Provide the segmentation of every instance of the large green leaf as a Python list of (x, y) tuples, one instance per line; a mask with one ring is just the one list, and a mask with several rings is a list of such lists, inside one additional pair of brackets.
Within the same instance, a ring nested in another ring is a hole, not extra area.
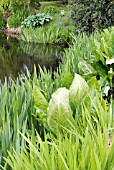
[(81, 60), (78, 65), (80, 72), (81, 73), (85, 75), (93, 75), (97, 73), (95, 69), (88, 63), (86, 62), (88, 61), (82, 60)]
[(71, 84), (73, 80), (73, 76), (72, 76), (71, 72), (69, 72), (65, 74), (62, 80), (62, 84), (61, 82), (62, 87), (67, 87), (65, 88), (69, 89)]
[(39, 89), (35, 84), (33, 90), (34, 102), (34, 106), (36, 109), (36, 113), (35, 117), (39, 116), (38, 117), (38, 120), (40, 123), (41, 124), (45, 127), (47, 128), (48, 127), (47, 122), (47, 111), (48, 103), (46, 99)]
[(34, 106), (39, 109), (39, 113), (41, 111), (42, 112), (46, 112), (48, 105), (48, 103), (46, 99), (37, 86), (34, 85), (33, 91), (34, 101)]
[(69, 90), (68, 90), (65, 88), (59, 88), (52, 96), (52, 97), (49, 103), (48, 110), (48, 119), (47, 119), (49, 127), (50, 127), (53, 132), (57, 132), (57, 130), (59, 130), (64, 129), (61, 127), (66, 127), (66, 129), (69, 125), (69, 119), (71, 122), (72, 118), (72, 111), (69, 105)]
[(84, 100), (87, 94), (88, 90), (88, 85), (86, 81), (79, 75), (77, 74), (76, 73), (73, 81), (70, 87), (69, 91), (69, 95), (70, 105), (73, 110), (75, 110), (76, 108), (80, 108), (79, 107)]
[(114, 27), (110, 27), (112, 28), (106, 29), (105, 28), (104, 33), (102, 39), (101, 37), (101, 42), (99, 42), (95, 41), (95, 44), (94, 49), (96, 61), (100, 61), (104, 64), (103, 65), (111, 64), (110, 65), (114, 63), (113, 59), (114, 61)]

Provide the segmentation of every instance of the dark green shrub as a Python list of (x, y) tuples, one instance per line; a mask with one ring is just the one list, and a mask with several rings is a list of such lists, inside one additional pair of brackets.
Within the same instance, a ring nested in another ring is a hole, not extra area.
[(86, 32), (90, 32), (90, 33), (97, 29), (99, 29), (101, 30), (108, 27), (109, 26), (114, 25), (114, 1), (112, 0), (70, 0), (71, 16), (71, 17), (75, 24), (76, 28), (76, 33), (77, 31)]
[(60, 12), (59, 8), (54, 6), (50, 6), (52, 5), (48, 6), (45, 6), (43, 10), (44, 13), (50, 13), (48, 14), (53, 15)]
[(68, 4), (68, 0), (62, 0), (62, 4)]
[(30, 0), (30, 6), (35, 7), (36, 7), (40, 6), (39, 0)]
[(35, 29), (35, 27), (44, 25), (44, 24), (49, 22), (53, 19), (52, 18), (49, 14), (41, 13), (42, 14), (39, 13), (35, 15), (32, 15), (28, 17), (22, 22), (22, 26), (29, 27), (34, 27)]

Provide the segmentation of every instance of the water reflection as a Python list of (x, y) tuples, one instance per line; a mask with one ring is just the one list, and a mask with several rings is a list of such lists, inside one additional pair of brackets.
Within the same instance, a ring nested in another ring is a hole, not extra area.
[(34, 64), (38, 67), (39, 64), (42, 68), (44, 66), (48, 69), (52, 68), (53, 70), (57, 68), (58, 65), (61, 60), (62, 53), (63, 49), (63, 47), (52, 45), (34, 44), (26, 43), (22, 41), (17, 41), (16, 39), (9, 37), (7, 39), (7, 36), (3, 34), (0, 33), (0, 79), (3, 80), (4, 80), (5, 76), (8, 77), (10, 76), (16, 78), (18, 75), (18, 73), (25, 72), (26, 70), (26, 66), (27, 66), (30, 72), (33, 73)]

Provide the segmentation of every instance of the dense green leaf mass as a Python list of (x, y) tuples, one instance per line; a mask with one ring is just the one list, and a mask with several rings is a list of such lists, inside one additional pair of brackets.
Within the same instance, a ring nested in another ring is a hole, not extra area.
[(95, 57), (97, 62), (100, 61), (101, 61), (103, 65), (108, 65), (108, 64), (110, 65), (114, 63), (114, 61), (111, 59), (114, 59), (114, 27), (110, 27), (112, 28), (106, 29), (105, 28), (104, 33), (102, 39), (101, 37), (101, 42), (99, 42), (95, 41), (94, 51), (95, 53)]
[(71, 84), (73, 80), (73, 75), (69, 72), (66, 74), (65, 74), (62, 80), (62, 87), (67, 87), (65, 88), (69, 89)]
[(71, 16), (71, 17), (75, 24), (76, 28), (76, 32), (80, 31), (83, 32), (88, 32), (90, 33), (97, 29), (99, 29), (101, 30), (108, 27), (109, 26), (114, 25), (114, 1), (112, 0), (78, 0), (70, 0)]
[(43, 10), (45, 13), (50, 13), (48, 14), (52, 15), (56, 14), (60, 12), (59, 8), (55, 6), (49, 5), (50, 6), (45, 6)]

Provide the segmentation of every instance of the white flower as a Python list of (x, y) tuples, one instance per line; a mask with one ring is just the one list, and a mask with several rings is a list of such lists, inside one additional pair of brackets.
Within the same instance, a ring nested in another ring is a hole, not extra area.
[(104, 92), (106, 95), (107, 97), (108, 95), (108, 91), (110, 90), (110, 86), (106, 86), (104, 90)]
[(65, 15), (65, 11), (63, 10), (62, 9), (60, 15), (63, 16)]
[(106, 61), (106, 65), (110, 64), (110, 65), (114, 63), (114, 58), (110, 59), (107, 59)]
[(109, 69), (108, 73), (111, 74), (113, 73), (113, 69), (111, 67), (110, 70)]

